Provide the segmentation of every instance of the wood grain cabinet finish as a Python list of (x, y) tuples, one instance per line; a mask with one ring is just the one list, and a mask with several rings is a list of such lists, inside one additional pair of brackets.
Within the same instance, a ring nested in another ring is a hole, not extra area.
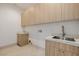
[(28, 44), (29, 36), (28, 34), (17, 34), (17, 45), (22, 46), (27, 45)]
[(62, 3), (61, 6), (62, 9), (61, 10), (62, 16), (61, 14), (62, 17), (63, 22), (65, 20), (78, 20), (79, 18), (79, 4), (77, 3)]
[(45, 55), (48, 56), (79, 56), (79, 47), (74, 46), (66, 44), (53, 41), (46, 40), (45, 49)]
[(21, 23), (22, 21), (22, 26), (32, 25), (36, 24), (40, 24), (54, 22), (65, 21), (74, 20), (78, 20), (79, 18), (79, 4), (77, 3), (48, 3), (50, 4), (44, 3), (46, 4), (39, 4), (29, 8), (30, 9), (26, 9), (22, 14), (22, 18), (21, 16), (22, 20)]
[(61, 20), (61, 4), (59, 2), (58, 4), (52, 3), (54, 4), (51, 3), (49, 4), (41, 4), (31, 7), (27, 10), (22, 13), (22, 18), (21, 16), (22, 20), (22, 26), (30, 25), (37, 24), (47, 23), (51, 22), (55, 22)]

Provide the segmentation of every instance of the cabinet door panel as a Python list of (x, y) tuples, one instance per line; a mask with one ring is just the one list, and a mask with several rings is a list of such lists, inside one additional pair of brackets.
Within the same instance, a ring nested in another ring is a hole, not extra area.
[(50, 3), (51, 4), (46, 3), (44, 4), (40, 4), (32, 7), (27, 10), (25, 10), (25, 11), (22, 15), (22, 25), (30, 25), (35, 24), (46, 23), (60, 21), (61, 19), (61, 4), (59, 3), (52, 3), (54, 4)]
[(55, 57), (56, 56), (60, 56), (60, 52), (61, 54), (59, 47), (60, 49), (60, 43), (58, 42), (52, 42), (54, 43), (50, 42), (53, 43), (51, 45), (51, 49), (53, 49), (53, 52), (50, 53), (53, 53), (50, 55), (53, 55), (54, 52)]
[(51, 46), (50, 45), (49, 54), (51, 56), (55, 56), (55, 47)]
[(33, 16), (34, 12), (33, 13), (34, 9), (32, 6), (30, 9), (29, 7), (29, 9), (24, 11), (21, 16), (22, 21), (21, 21), (23, 26), (31, 25), (34, 24), (34, 14)]
[(50, 56), (55, 56), (55, 48), (56, 44), (55, 46), (56, 42), (54, 42), (50, 41)]
[(75, 56), (79, 56), (79, 47), (73, 46), (72, 49), (73, 47), (72, 55)]
[(52, 3), (54, 4), (49, 3), (51, 4), (45, 4), (41, 5), (40, 9), (42, 9), (40, 10), (44, 12), (41, 13), (43, 17), (42, 18), (44, 22), (42, 23), (54, 22), (59, 21), (61, 18), (61, 4), (57, 3)]
[(63, 4), (62, 5), (62, 20), (73, 20), (74, 17), (72, 16), (74, 15), (73, 12), (74, 9), (73, 4), (65, 3)]
[(74, 6), (74, 20), (79, 20), (79, 3), (75, 3)]
[(60, 49), (56, 49), (55, 47), (55, 56), (60, 56), (61, 52), (60, 53)]
[(22, 14), (21, 17), (21, 22), (22, 26), (25, 26), (30, 24), (30, 21), (28, 20), (29, 18), (28, 14)]
[(79, 4), (71, 3), (66, 3), (62, 4), (62, 10), (61, 8), (62, 13), (61, 17), (62, 15), (62, 20), (78, 20), (79, 18)]
[(45, 42), (46, 42), (45, 45), (45, 55), (48, 56), (50, 55), (50, 43), (47, 39)]
[(59, 47), (60, 51), (60, 56), (65, 56), (65, 54), (67, 47), (66, 49), (66, 44), (60, 43), (60, 49)]

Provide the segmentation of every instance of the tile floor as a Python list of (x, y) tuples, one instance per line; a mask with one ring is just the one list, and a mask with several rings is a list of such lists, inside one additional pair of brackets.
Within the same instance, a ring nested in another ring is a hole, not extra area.
[(33, 45), (28, 45), (21, 47), (20, 47), (16, 45), (12, 45), (14, 46), (10, 46), (6, 48), (0, 49), (0, 56), (44, 56), (45, 54), (45, 52), (43, 48), (40, 48)]

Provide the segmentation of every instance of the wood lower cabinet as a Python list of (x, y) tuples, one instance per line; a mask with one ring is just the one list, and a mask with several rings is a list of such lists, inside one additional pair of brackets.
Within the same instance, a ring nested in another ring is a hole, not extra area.
[(22, 46), (27, 45), (28, 44), (29, 36), (28, 34), (17, 34), (17, 45)]
[(46, 40), (45, 49), (45, 55), (48, 56), (79, 56), (79, 47), (74, 46), (62, 43), (48, 40)]

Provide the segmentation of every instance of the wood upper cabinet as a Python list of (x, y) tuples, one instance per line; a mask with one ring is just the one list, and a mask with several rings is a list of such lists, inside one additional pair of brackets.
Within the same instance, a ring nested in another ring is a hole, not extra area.
[(31, 7), (27, 10), (24, 10), (26, 11), (22, 13), (22, 25), (25, 26), (23, 25), (27, 26), (26, 25), (39, 24), (44, 23), (53, 22), (61, 20), (61, 4), (52, 3), (54, 4), (49, 3), (51, 4), (41, 4)]
[(23, 26), (37, 24), (45, 23), (54, 22), (60, 21), (71, 20), (78, 20), (79, 18), (79, 4), (77, 3), (45, 3), (43, 4), (38, 4), (25, 10), (22, 14), (22, 24)]
[(75, 20), (79, 20), (79, 3), (75, 3), (74, 6), (74, 18)]
[(34, 18), (38, 18), (35, 20), (40, 21), (37, 23), (45, 23), (59, 21), (61, 18), (61, 4), (57, 4), (53, 3), (55, 4), (40, 4), (40, 5), (35, 7), (35, 12), (34, 13), (36, 17)]
[(62, 16), (62, 20), (78, 20), (79, 18), (79, 4), (75, 3), (65, 3), (61, 5), (62, 10), (61, 8), (62, 13), (61, 11), (62, 15), (60, 16)]
[(33, 12), (34, 8), (29, 8), (29, 9), (23, 12), (21, 16), (21, 22), (22, 26), (32, 25), (34, 22), (33, 16), (34, 18)]

